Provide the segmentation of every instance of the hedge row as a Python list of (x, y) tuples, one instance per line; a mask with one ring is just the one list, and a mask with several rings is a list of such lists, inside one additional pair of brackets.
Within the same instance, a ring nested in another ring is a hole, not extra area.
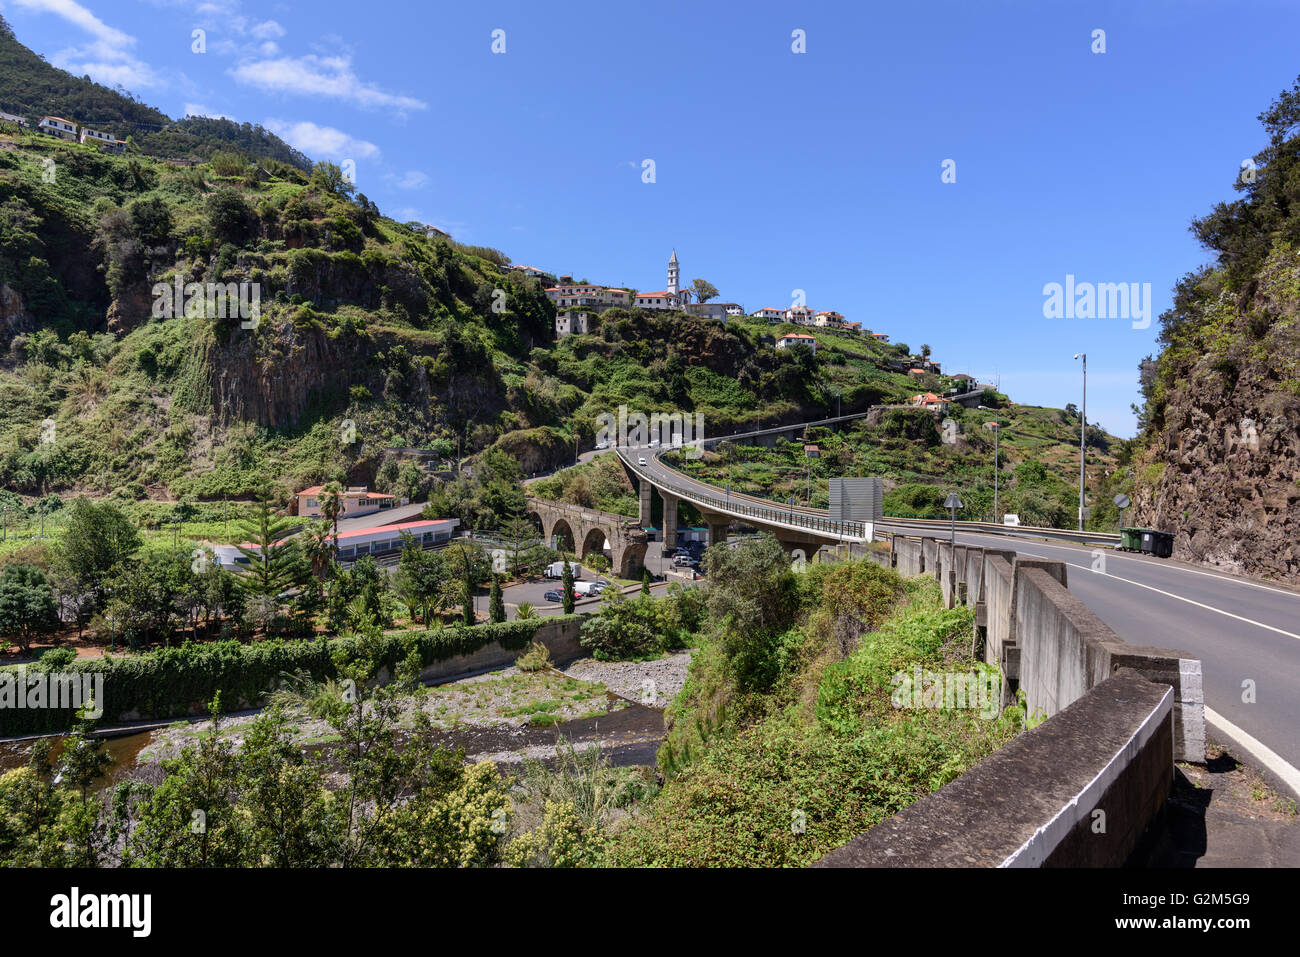
[[(333, 653), (337, 648), (350, 655), (358, 641), (352, 637), (286, 641), (274, 640), (245, 644), (232, 640), (161, 649), (137, 657), (80, 659), (57, 670), (62, 674), (103, 673), (104, 715), (99, 721), (107, 725), (126, 720), (123, 715), (134, 714), (157, 719), (184, 717), (203, 709), (219, 690), (226, 710), (257, 707), (285, 676), (303, 672), (318, 681), (336, 676)], [(424, 665), (475, 652), (496, 642), (508, 650), (523, 650), (541, 625), (558, 620), (578, 620), (581, 614), (428, 630), (416, 629), (384, 635), (380, 661), (392, 673), (398, 663), (407, 659), (413, 643)], [(71, 709), (5, 707), (0, 703), (0, 736), (55, 733), (70, 729), (76, 716)], [(39, 665), (27, 665), (28, 680), (42, 670)], [(0, 674), (17, 671), (17, 665), (0, 669)]]

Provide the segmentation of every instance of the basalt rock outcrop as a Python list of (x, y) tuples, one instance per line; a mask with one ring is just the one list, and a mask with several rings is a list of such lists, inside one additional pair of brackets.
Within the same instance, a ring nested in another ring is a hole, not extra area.
[(1194, 307), (1199, 339), (1189, 350), (1186, 334), (1160, 360), (1166, 384), (1154, 440), (1139, 461), (1134, 517), (1139, 523), (1175, 532), (1174, 557), (1203, 563), (1236, 573), (1300, 584), (1300, 256), (1284, 251), (1271, 257), (1251, 289), (1199, 299)]

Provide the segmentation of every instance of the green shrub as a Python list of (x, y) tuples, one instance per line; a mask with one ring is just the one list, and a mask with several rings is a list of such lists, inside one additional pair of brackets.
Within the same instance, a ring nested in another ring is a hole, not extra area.
[[(230, 708), (258, 707), (278, 684), (297, 675), (319, 682), (338, 677), (334, 654), (339, 650), (347, 660), (355, 657), (362, 639), (345, 637), (295, 641), (269, 640), (246, 645), (233, 640), (160, 649), (135, 657), (79, 659), (61, 670), (74, 674), (103, 674), (105, 723), (116, 723), (132, 716), (162, 719), (198, 713), (218, 692)], [(474, 652), (495, 643), (511, 651), (525, 648), (539, 627), (553, 619), (536, 618), (473, 626), (458, 626), (435, 631), (420, 629), (383, 634), (378, 649), (378, 660), (391, 673), (414, 653), (423, 666)], [(67, 731), (75, 717), (71, 709), (0, 709), (0, 736)]]

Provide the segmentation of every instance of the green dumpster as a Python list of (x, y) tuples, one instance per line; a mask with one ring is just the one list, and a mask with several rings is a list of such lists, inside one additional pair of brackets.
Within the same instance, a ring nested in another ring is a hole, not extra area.
[(1120, 550), (1133, 551), (1141, 551), (1142, 541), (1142, 529), (1131, 527), (1122, 527), (1120, 530), (1121, 540), (1119, 546)]

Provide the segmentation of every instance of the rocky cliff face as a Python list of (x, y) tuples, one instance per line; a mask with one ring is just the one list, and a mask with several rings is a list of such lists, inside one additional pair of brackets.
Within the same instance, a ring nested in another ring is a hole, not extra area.
[(210, 372), (212, 403), (222, 420), (251, 422), (273, 428), (296, 426), (314, 396), (330, 391), (346, 391), (348, 384), (358, 380), (365, 367), (365, 357), (352, 339), (341, 343), (318, 329), (300, 329), (288, 320), (278, 324), (269, 336), (237, 331), (226, 346), (211, 341), (206, 348), (203, 363)]
[(33, 327), (31, 318), (26, 312), (20, 295), (7, 284), (0, 284), (0, 351), (6, 348), (15, 336)]
[(1198, 347), (1187, 341), (1179, 354), (1161, 356), (1165, 387), (1159, 432), (1139, 462), (1134, 518), (1143, 524), (1175, 532), (1175, 557), (1203, 563), (1237, 573), (1300, 584), (1300, 256), (1288, 253), (1273, 256), (1253, 287), (1240, 296), (1223, 293), (1197, 303)]

